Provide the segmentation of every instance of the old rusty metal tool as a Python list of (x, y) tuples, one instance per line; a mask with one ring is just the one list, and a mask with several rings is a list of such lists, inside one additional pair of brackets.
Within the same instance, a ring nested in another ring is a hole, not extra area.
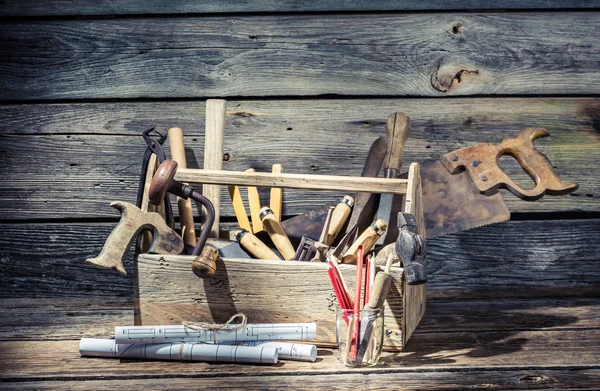
[(418, 232), (416, 217), (409, 213), (399, 213), (397, 219), (397, 225), (399, 230), (399, 234), (395, 243), (396, 254), (403, 264), (404, 274), (408, 285), (419, 285), (427, 282), (426, 258), (427, 252), (426, 240)]
[[(166, 154), (162, 146), (166, 140), (169, 132), (163, 130), (157, 129), (153, 127), (143, 132), (142, 135), (143, 139), (147, 146), (143, 157), (142, 166), (136, 201), (136, 206), (141, 209), (145, 181), (150, 162), (150, 158), (152, 154), (156, 155), (157, 160), (160, 165), (166, 158)], [(168, 194), (166, 194), (164, 199), (165, 213), (165, 219), (169, 227), (173, 227), (173, 215)]]
[(323, 226), (321, 234), (318, 240), (315, 240), (304, 235), (298, 247), (293, 259), (299, 261), (323, 261), (326, 252), (330, 247), (324, 243), (328, 232), (335, 207), (331, 206), (328, 211), (327, 217)]
[[(505, 187), (522, 199), (529, 200), (539, 199), (546, 193), (550, 195), (567, 194), (577, 189), (578, 184), (570, 182), (562, 182), (555, 173), (548, 158), (532, 146), (535, 138), (548, 136), (549, 132), (544, 129), (529, 128), (524, 130), (514, 139), (506, 139), (499, 145), (484, 143), (477, 144), (443, 155), (440, 160), (421, 167), (421, 175), (423, 198), (423, 206), (425, 213), (425, 225), (428, 238), (450, 233), (458, 232), (510, 219), (510, 213), (497, 189)], [(497, 161), (499, 157), (506, 154), (514, 156), (521, 166), (536, 181), (536, 187), (531, 190), (523, 190), (517, 185), (499, 168)]]
[[(386, 122), (386, 131), (387, 147), (386, 156), (384, 162), (384, 178), (399, 178), (402, 164), (402, 158), (404, 147), (410, 131), (410, 118), (403, 113), (397, 112), (390, 115)], [(377, 243), (380, 247), (389, 242), (394, 242), (397, 232), (395, 228), (396, 223), (395, 219), (396, 215), (393, 210), (394, 200), (397, 204), (401, 204), (402, 197), (396, 197), (392, 194), (381, 194), (379, 206), (377, 213), (377, 219), (385, 221), (388, 225), (388, 230), (382, 234)], [(389, 234), (389, 240), (387, 240)]]
[(197, 243), (192, 253), (196, 257), (192, 263), (192, 269), (196, 275), (203, 278), (210, 277), (214, 275), (216, 271), (216, 261), (218, 257), (218, 252), (215, 248), (205, 245), (212, 226), (214, 221), (214, 208), (211, 202), (204, 196), (198, 192), (194, 191), (190, 186), (182, 183), (174, 179), (177, 169), (177, 163), (172, 160), (165, 160), (159, 167), (152, 181), (149, 193), (150, 202), (156, 204), (161, 202), (167, 192), (171, 193), (185, 199), (190, 198), (198, 202), (206, 208), (206, 214), (207, 218), (198, 238)]
[(166, 223), (161, 215), (155, 212), (149, 212), (145, 213), (133, 204), (116, 201), (109, 205), (117, 209), (121, 212), (121, 219), (117, 225), (113, 230), (105, 242), (100, 254), (96, 257), (87, 259), (86, 262), (95, 268), (113, 269), (123, 275), (127, 274), (125, 270), (123, 260), (128, 249), (141, 232), (145, 230), (151, 230), (153, 235), (153, 240), (149, 247), (148, 252), (152, 253), (167, 254), (179, 254), (184, 248), (184, 244), (182, 238), (171, 228)]
[(326, 259), (333, 261), (337, 263), (341, 263), (342, 254), (346, 252), (355, 238), (358, 231), (358, 223), (355, 223), (342, 238), (334, 249), (329, 249), (326, 255)]

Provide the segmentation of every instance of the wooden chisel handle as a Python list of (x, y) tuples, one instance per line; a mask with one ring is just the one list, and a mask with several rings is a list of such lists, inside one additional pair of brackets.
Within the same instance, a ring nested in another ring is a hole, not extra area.
[(246, 211), (242, 198), (239, 187), (237, 186), (231, 186), (228, 188), (230, 195), (231, 199), (238, 222), (239, 227), (246, 230), (250, 231), (252, 229)]
[[(177, 202), (180, 220), (180, 224), (182, 231), (184, 243), (196, 247), (196, 238), (191, 199), (185, 199), (177, 196)], [(179, 168), (187, 168), (182, 129), (175, 127), (169, 129), (168, 134), (169, 143), (170, 143), (171, 158), (177, 162)]]
[(358, 248), (362, 245), (365, 253), (371, 250), (380, 237), (387, 229), (387, 225), (385, 221), (379, 219), (366, 229), (344, 254), (342, 259), (343, 263), (356, 263)]
[[(248, 186), (247, 188), (248, 200), (250, 211), (252, 226), (252, 231), (255, 233), (259, 232), (263, 230), (263, 225), (259, 216), (260, 214), (260, 199), (257, 187), (253, 186)], [(254, 173), (256, 169), (252, 168), (248, 168), (245, 172)]]
[(394, 113), (389, 116), (386, 123), (386, 130), (387, 146), (386, 157), (384, 161), (385, 178), (394, 178), (399, 176), (402, 163), (402, 158), (404, 146), (410, 131), (410, 121), (409, 117), (402, 113)]
[(370, 296), (369, 301), (367, 304), (368, 307), (374, 309), (382, 307), (387, 295), (392, 279), (390, 274), (380, 271), (382, 272), (377, 273), (372, 287), (371, 288)]
[(280, 258), (267, 246), (254, 235), (246, 230), (241, 230), (236, 232), (236, 238), (243, 248), (244, 248), (254, 256), (259, 259), (272, 260), (279, 260)]
[(346, 222), (351, 212), (352, 208), (354, 204), (354, 198), (348, 195), (343, 197), (342, 201), (336, 205), (333, 211), (329, 227), (324, 243), (330, 246), (334, 241), (340, 232), (342, 228)]
[(267, 207), (263, 207), (260, 211), (259, 215), (264, 226), (271, 239), (285, 260), (292, 260), (296, 254), (293, 246), (283, 228), (271, 209)]

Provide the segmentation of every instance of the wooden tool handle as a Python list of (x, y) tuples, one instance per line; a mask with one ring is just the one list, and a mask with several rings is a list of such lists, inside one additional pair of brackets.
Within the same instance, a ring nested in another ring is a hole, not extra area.
[[(264, 230), (263, 225), (259, 216), (261, 207), (260, 206), (260, 199), (257, 187), (253, 186), (247, 187), (248, 201), (250, 210), (252, 225), (252, 232), (256, 233)], [(255, 172), (254, 168), (250, 168), (244, 171), (248, 173), (253, 173)]]
[(285, 260), (292, 260), (295, 255), (295, 250), (283, 228), (271, 209), (267, 207), (263, 207), (260, 211), (260, 216), (263, 224), (269, 236)]
[[(226, 101), (217, 99), (209, 99), (206, 103), (205, 138), (204, 165), (204, 169), (215, 170), (221, 170), (223, 167), (223, 152), (224, 134), (226, 110)], [(203, 185), (203, 195), (211, 201), (215, 210), (215, 219), (209, 235), (211, 237), (219, 237), (220, 211), (220, 203), (221, 189), (219, 185)]]
[(198, 276), (202, 278), (209, 278), (213, 276), (216, 272), (216, 260), (218, 259), (219, 253), (217, 249), (211, 246), (205, 245), (202, 250), (200, 254), (192, 262), (192, 269), (194, 273)]
[[(270, 191), (270, 201), (269, 206), (278, 220), (281, 221), (282, 211), (282, 188), (272, 187)], [(272, 173), (282, 173), (282, 164), (272, 164)]]
[(382, 271), (376, 274), (373, 285), (371, 289), (370, 297), (367, 306), (373, 309), (380, 308), (382, 307), (385, 300), (391, 284), (392, 279), (391, 275)]
[(231, 186), (228, 188), (231, 199), (235, 214), (240, 228), (250, 231), (252, 230), (241, 195), (240, 190), (238, 186)]
[(280, 260), (280, 258), (267, 246), (254, 235), (248, 231), (244, 230), (236, 231), (236, 237), (240, 244), (248, 251), (254, 256), (259, 259), (270, 260)]
[[(189, 245), (195, 247), (196, 245), (196, 238), (192, 206), (191, 200), (178, 197), (177, 202), (181, 228), (184, 242)], [(169, 129), (168, 134), (171, 154), (171, 158), (178, 163), (178, 167), (185, 169), (187, 166), (185, 151), (182, 129), (175, 127)]]
[(350, 196), (344, 196), (341, 202), (337, 204), (332, 214), (330, 223), (329, 227), (324, 243), (327, 245), (331, 245), (334, 241), (340, 232), (347, 220), (351, 212), (352, 208), (354, 204), (354, 198)]
[[(578, 188), (577, 183), (561, 181), (553, 169), (552, 164), (546, 156), (536, 149), (533, 143), (536, 138), (549, 136), (549, 132), (543, 128), (526, 128), (516, 138), (504, 139), (501, 144), (496, 145), (485, 143), (476, 144), (444, 155), (440, 160), (445, 167), (452, 173), (456, 173), (463, 167), (467, 170), (475, 186), (483, 193), (492, 193), (501, 188), (506, 188), (518, 197), (527, 200), (535, 200), (543, 197), (545, 193), (558, 195), (570, 193)], [(535, 182), (535, 188), (530, 190), (524, 190), (511, 179), (497, 164), (498, 159), (504, 155), (513, 156), (524, 170)]]
[(142, 230), (147, 229), (153, 230), (153, 240), (148, 251), (152, 253), (167, 254), (178, 254), (183, 251), (184, 245), (183, 241), (180, 236), (167, 225), (162, 216), (154, 212), (144, 213), (134, 205), (126, 202), (112, 202), (110, 206), (118, 209), (121, 213), (121, 218), (119, 222), (108, 237), (99, 256), (85, 260), (94, 267), (106, 269), (114, 269), (123, 275), (127, 274), (124, 268), (123, 259), (127, 251), (132, 243)]
[(387, 150), (384, 162), (384, 168), (386, 173), (386, 177), (397, 177), (402, 164), (402, 156), (405, 143), (410, 131), (410, 121), (409, 117), (402, 113), (393, 113), (388, 118), (386, 124)]
[(379, 219), (366, 229), (344, 254), (342, 260), (343, 263), (356, 263), (358, 248), (362, 245), (365, 253), (371, 250), (371, 249), (375, 244), (383, 233), (387, 229), (387, 225), (385, 221)]

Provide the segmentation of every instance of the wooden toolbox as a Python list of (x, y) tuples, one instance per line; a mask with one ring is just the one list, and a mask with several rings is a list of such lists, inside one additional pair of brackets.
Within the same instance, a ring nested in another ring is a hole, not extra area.
[[(140, 254), (136, 263), (137, 280), (136, 289), (136, 325), (176, 324), (199, 321), (221, 323), (226, 321), (233, 315), (240, 312), (245, 314), (252, 323), (317, 322), (317, 346), (331, 347), (336, 344), (335, 325), (337, 302), (328, 276), (326, 263), (225, 258), (217, 260), (217, 273), (209, 279), (200, 279), (191, 270), (192, 256), (172, 255)], [(425, 312), (426, 302), (425, 285), (409, 286), (403, 277), (403, 269), (399, 266), (392, 268), (393, 281), (385, 303), (385, 333), (384, 350), (401, 351)], [(419, 233), (425, 237), (421, 199), (421, 185), (418, 164), (413, 163), (410, 168), (403, 208), (404, 212), (412, 213), (417, 218)], [(355, 266), (341, 264), (340, 268), (351, 292), (354, 287)]]

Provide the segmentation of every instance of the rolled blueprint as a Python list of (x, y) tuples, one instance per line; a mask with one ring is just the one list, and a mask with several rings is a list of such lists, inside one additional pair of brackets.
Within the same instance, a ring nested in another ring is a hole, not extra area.
[(278, 349), (273, 347), (264, 347), (221, 345), (194, 343), (124, 344), (118, 344), (115, 340), (107, 339), (81, 338), (79, 347), (80, 355), (88, 357), (101, 357), (124, 358), (158, 360), (169, 361), (197, 361), (274, 364), (278, 359)]
[(242, 343), (242, 346), (269, 347), (278, 349), (278, 356), (280, 360), (306, 361), (315, 362), (317, 357), (317, 347), (314, 345), (283, 342), (273, 341), (274, 342), (256, 341), (247, 341)]
[[(233, 330), (198, 330), (181, 325), (147, 326), (127, 326), (115, 328), (115, 339), (118, 344), (129, 343), (148, 343), (185, 342), (213, 343), (226, 342), (264, 341), (283, 340), (303, 340), (316, 338), (316, 323), (283, 323), (281, 324), (248, 324), (241, 329)], [(231, 329), (237, 325), (230, 325)]]

